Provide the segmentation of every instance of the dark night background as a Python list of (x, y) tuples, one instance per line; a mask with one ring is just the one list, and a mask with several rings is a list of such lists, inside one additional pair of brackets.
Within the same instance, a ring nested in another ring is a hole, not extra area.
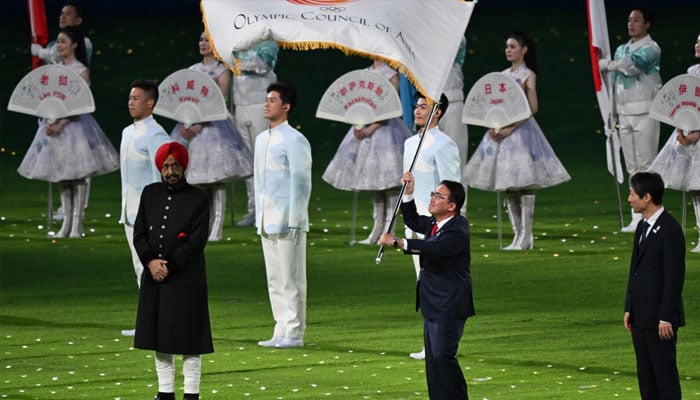
[[(506, 1), (484, 0), (478, 2), (467, 30), (468, 52), (464, 67), (466, 92), (481, 75), (508, 67), (503, 54), (504, 38), (510, 30), (521, 29), (529, 31), (536, 41), (540, 67), (538, 86), (540, 110), (536, 118), (567, 168), (603, 162), (601, 126), (592, 85), (588, 47), (585, 1)], [(97, 106), (96, 117), (114, 144), (118, 146), (121, 130), (130, 123), (126, 107), (127, 88), (132, 79), (146, 77), (160, 80), (172, 72), (200, 61), (196, 43), (202, 28), (199, 2), (194, 0), (106, 1), (82, 1), (86, 13), (83, 28), (94, 44), (91, 70), (92, 88)], [(315, 169), (324, 168), (347, 129), (335, 123), (313, 118), (317, 102), (329, 84), (348, 70), (365, 67), (370, 61), (357, 57), (348, 57), (335, 50), (300, 52), (281, 50), (276, 71), (280, 80), (294, 83), (300, 91), (301, 106), (290, 119), (312, 140)], [(14, 170), (35, 131), (35, 121), (32, 117), (6, 111), (7, 100), (15, 85), (30, 68), (28, 15), (25, 0), (3, 0), (0, 4), (2, 39), (0, 47), (0, 146), (16, 152), (17, 157), (1, 157), (0, 162)], [(644, 2), (657, 12), (657, 20), (651, 34), (662, 48), (662, 77), (664, 81), (684, 72), (688, 66), (697, 62), (693, 57), (693, 45), (700, 29), (697, 24), (700, 8), (696, 0), (656, 0)], [(640, 3), (630, 1), (609, 1), (606, 6), (612, 48), (627, 40), (626, 19), (630, 8)], [(56, 34), (60, 9), (64, 1), (46, 1), (47, 19), (51, 38)], [(472, 151), (482, 136), (482, 128), (472, 127), (469, 132)], [(161, 117), (160, 122), (169, 130), (175, 123)], [(670, 130), (663, 129), (662, 142)], [(3, 167), (2, 174), (12, 173)]]

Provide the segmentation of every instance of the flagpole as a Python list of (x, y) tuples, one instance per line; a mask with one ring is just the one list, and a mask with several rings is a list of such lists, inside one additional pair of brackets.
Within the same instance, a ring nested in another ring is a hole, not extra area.
[[(616, 159), (616, 152), (614, 148), (614, 142), (610, 147), (610, 156), (612, 160), (613, 164), (613, 170), (614, 184), (616, 193), (620, 228), (624, 227), (624, 222), (623, 215), (621, 194), (620, 190), (619, 181), (619, 177), (617, 173), (616, 163), (618, 162)], [(615, 129), (612, 134), (618, 134), (617, 130)]]
[[(435, 102), (428, 118), (422, 130), (422, 134), (420, 136), (417, 148), (409, 169), (409, 172), (413, 172), (420, 151), (428, 128), (431, 124), (434, 117), (438, 109), (439, 102)], [(402, 198), (408, 183), (404, 183), (400, 191), (392, 214), (392, 218), (387, 228), (387, 233), (391, 232), (395, 222), (398, 211), (402, 202)], [(384, 251), (384, 245), (380, 245), (380, 248), (376, 257), (375, 264), (380, 264)]]

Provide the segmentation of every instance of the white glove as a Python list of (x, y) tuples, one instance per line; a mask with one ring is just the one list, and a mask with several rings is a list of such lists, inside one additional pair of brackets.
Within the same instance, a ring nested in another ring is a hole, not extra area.
[(616, 71), (619, 70), (623, 63), (623, 60), (617, 61), (613, 60), (608, 63), (608, 70), (612, 71)]
[(31, 44), (30, 51), (33, 56), (39, 56), (41, 50), (43, 50), (43, 48), (41, 45), (37, 44)]
[(239, 60), (239, 65), (242, 71), (250, 72), (254, 73), (258, 75), (263, 75), (267, 73), (271, 68), (268, 64), (263, 61), (258, 55), (244, 60)]

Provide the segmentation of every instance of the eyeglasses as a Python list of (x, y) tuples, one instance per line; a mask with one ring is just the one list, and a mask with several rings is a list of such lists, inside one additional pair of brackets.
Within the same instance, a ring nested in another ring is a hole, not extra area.
[(430, 197), (432, 198), (436, 198), (440, 200), (446, 200), (447, 198), (446, 196), (438, 192), (431, 191), (430, 193)]

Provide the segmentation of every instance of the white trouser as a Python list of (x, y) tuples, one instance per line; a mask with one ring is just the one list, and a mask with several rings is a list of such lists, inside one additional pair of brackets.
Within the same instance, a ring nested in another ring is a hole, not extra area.
[[(155, 363), (159, 387), (159, 392), (166, 393), (174, 393), (175, 381), (175, 355), (166, 353), (155, 352)], [(183, 355), (184, 393), (191, 394), (199, 394), (201, 375), (201, 355)]]
[(464, 105), (464, 101), (450, 101), (448, 108), (444, 116), (440, 118), (439, 125), (440, 130), (452, 139), (457, 145), (460, 158), (460, 179), (465, 189), (465, 201), (459, 212), (466, 216), (468, 180), (466, 174), (466, 165), (468, 158), (468, 149), (469, 145), (468, 138), (468, 126), (461, 121)]
[(261, 238), (268, 284), (268, 289), (272, 312), (275, 323), (273, 336), (295, 339), (303, 339), (306, 326), (306, 308), (307, 290), (306, 267), (306, 232), (298, 231), (297, 241), (294, 240), (292, 233), (270, 234), (262, 233)]
[(646, 172), (653, 161), (656, 157), (658, 152), (660, 129), (660, 122), (650, 118), (648, 114), (642, 114), (640, 115), (619, 115), (619, 122), (620, 143), (622, 148), (626, 169), (629, 175), (631, 176), (639, 172)]
[(461, 163), (460, 164), (460, 169), (463, 170), (467, 161), (468, 149), (468, 128), (466, 124), (462, 123), (461, 119), (464, 105), (463, 101), (451, 101), (444, 116), (440, 118), (439, 125), (440, 130), (448, 136), (457, 144)]
[(132, 260), (133, 265), (136, 276), (137, 281), (137, 285), (140, 289), (141, 278), (143, 273), (144, 267), (141, 262), (133, 243), (133, 238), (134, 230), (133, 226), (124, 223), (124, 228), (126, 236), (127, 241), (131, 252)]
[[(245, 105), (235, 105), (235, 118), (236, 126), (250, 152), (251, 155), (255, 154), (254, 144), (256, 136), (268, 128), (269, 122), (264, 116), (264, 103), (259, 104)], [(253, 179), (252, 176), (246, 180), (246, 187), (248, 199), (247, 208), (249, 214), (255, 214), (255, 193)]]
[[(423, 240), (424, 236), (423, 234), (417, 233), (406, 227), (405, 230), (405, 237), (408, 239), (419, 239)], [(412, 258), (416, 274), (416, 280), (418, 280), (420, 272), (420, 256), (418, 255), (412, 255)]]

